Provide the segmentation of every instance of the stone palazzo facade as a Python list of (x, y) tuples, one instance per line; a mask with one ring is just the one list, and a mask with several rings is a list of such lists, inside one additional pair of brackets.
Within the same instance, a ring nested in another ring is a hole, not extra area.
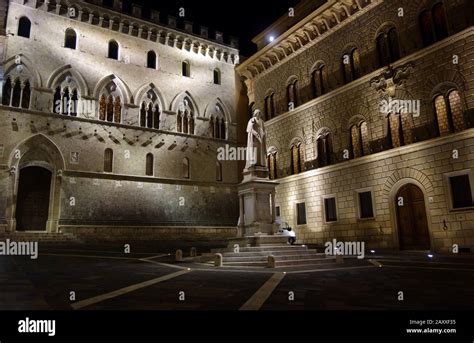
[(93, 233), (113, 236), (133, 228), (137, 236), (149, 234), (151, 229), (163, 237), (225, 237), (235, 235), (239, 212), (236, 186), (239, 182), (238, 161), (217, 161), (217, 150), (223, 146), (236, 147), (239, 140), (239, 112), (246, 120), (247, 104), (238, 96), (242, 90), (235, 71), (240, 58), (236, 39), (224, 42), (222, 33), (216, 32), (215, 37), (210, 37), (207, 28), (201, 26), (197, 34), (193, 23), (185, 22), (182, 28), (175, 17), (168, 16), (165, 24), (155, 10), (144, 20), (141, 8), (134, 5), (129, 14), (123, 11), (121, 1), (9, 0), (0, 3), (0, 96), (0, 232), (31, 231)]
[(299, 243), (320, 244), (336, 239), (344, 241), (364, 241), (369, 248), (472, 252), (474, 247), (474, 54), (473, 2), (468, 0), (328, 0), (295, 23), (283, 17), (254, 40), (260, 50), (236, 68), (246, 84), (250, 108), (259, 108), (265, 113), (268, 136), (268, 161), (271, 177), (278, 180), (276, 199), (277, 213), (296, 230)]

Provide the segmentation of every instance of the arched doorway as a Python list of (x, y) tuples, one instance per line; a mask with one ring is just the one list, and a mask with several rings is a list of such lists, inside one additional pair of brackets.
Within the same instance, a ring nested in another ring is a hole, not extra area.
[(49, 210), (51, 187), (52, 173), (47, 169), (40, 167), (26, 167), (20, 170), (17, 198), (16, 218), (17, 224), (16, 231), (45, 231), (49, 214)]
[(397, 217), (399, 241), (400, 250), (430, 250), (430, 240), (428, 224), (424, 195), (420, 188), (413, 184), (407, 184), (398, 191), (396, 198)]

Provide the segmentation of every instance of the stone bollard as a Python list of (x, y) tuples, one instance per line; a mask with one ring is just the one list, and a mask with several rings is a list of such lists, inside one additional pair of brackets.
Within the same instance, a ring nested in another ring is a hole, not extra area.
[(223, 255), (219, 253), (216, 253), (214, 257), (214, 266), (217, 267), (222, 267), (223, 265)]
[(336, 254), (336, 263), (341, 264), (345, 263), (344, 262), (344, 258), (343, 255)]
[(183, 260), (183, 254), (182, 250), (178, 249), (175, 254), (175, 260), (178, 262), (182, 262)]
[(267, 261), (267, 267), (270, 268), (276, 268), (276, 260), (274, 256), (273, 255), (269, 255)]
[(192, 257), (196, 257), (197, 255), (197, 249), (194, 247), (192, 247), (190, 251), (190, 256)]

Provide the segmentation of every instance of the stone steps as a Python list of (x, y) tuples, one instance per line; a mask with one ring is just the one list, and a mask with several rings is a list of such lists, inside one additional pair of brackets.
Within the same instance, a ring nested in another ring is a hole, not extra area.
[(334, 257), (325, 257), (323, 258), (301, 259), (276, 260), (275, 268), (276, 267), (282, 267), (301, 266), (305, 265), (303, 266), (313, 265), (318, 266), (322, 264), (332, 264), (336, 263), (336, 258)]
[[(246, 247), (239, 247), (239, 253), (256, 253), (281, 252), (298, 251), (296, 250), (303, 251), (308, 251), (307, 247), (300, 246), (282, 245), (277, 246), (273, 245), (267, 245), (269, 246)], [(211, 253), (216, 253), (229, 254), (233, 253), (233, 249), (213, 249)]]
[(337, 259), (332, 256), (326, 256), (325, 254), (319, 253), (314, 249), (309, 249), (305, 246), (294, 246), (286, 244), (273, 244), (271, 245), (245, 246), (240, 248), (238, 253), (234, 252), (232, 248), (224, 249), (217, 249), (212, 251), (212, 253), (203, 255), (201, 261), (207, 261), (214, 260), (215, 266), (246, 267), (278, 268), (281, 267), (314, 266), (319, 269), (321, 265), (329, 265), (342, 262), (342, 259)]
[[(315, 254), (309, 253), (307, 254), (299, 254), (283, 255), (275, 256), (276, 261), (297, 260), (305, 260), (310, 259), (327, 258), (322, 254)], [(266, 262), (268, 259), (268, 255), (260, 255), (258, 256), (229, 256), (231, 257), (224, 256), (223, 261), (224, 263), (229, 262), (238, 262), (243, 261), (241, 262), (252, 261), (262, 261)]]

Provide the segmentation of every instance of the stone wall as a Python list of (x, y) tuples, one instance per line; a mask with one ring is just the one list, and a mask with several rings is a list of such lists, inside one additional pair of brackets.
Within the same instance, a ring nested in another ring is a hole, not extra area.
[[(282, 218), (295, 228), (300, 243), (321, 244), (334, 238), (350, 241), (363, 239), (372, 248), (399, 248), (395, 195), (404, 184), (413, 183), (424, 192), (432, 250), (447, 251), (455, 244), (472, 248), (474, 244), (473, 209), (452, 210), (448, 177), (460, 173), (467, 173), (473, 185), (473, 156), (474, 118), (474, 64), (471, 57), (474, 53), (474, 32), (472, 17), (466, 14), (473, 6), (471, 1), (444, 1), (448, 25), (449, 37), (424, 48), (417, 18), (422, 10), (431, 8), (437, 1), (366, 1), (367, 6), (357, 9), (339, 22), (334, 21), (320, 33), (312, 35), (308, 21), (304, 21), (280, 37), (275, 37), (275, 43), (261, 50), (238, 68), (246, 81), (250, 101), (255, 101), (255, 108), (265, 109), (265, 96), (274, 91), (276, 117), (266, 121), (269, 151), (277, 151), (276, 160), (278, 180), (276, 203), (280, 208)], [(437, 95), (446, 95), (452, 89), (460, 93), (462, 114), (455, 123), (462, 119), (467, 130), (451, 134), (444, 129), (443, 120), (438, 124), (433, 102)], [(398, 33), (401, 58), (384, 68), (379, 68), (376, 36), (387, 27), (395, 27)], [(397, 135), (397, 123), (380, 110), (381, 103), (390, 97), (400, 100), (420, 101), (420, 115), (402, 113), (404, 147)], [(355, 47), (360, 52), (361, 70), (360, 77), (346, 84), (342, 72), (342, 56)], [(314, 98), (311, 72), (322, 62), (328, 70), (326, 94)], [(375, 217), (370, 219), (359, 219), (358, 192), (372, 191)], [(358, 157), (362, 153), (351, 143), (351, 126), (363, 122), (367, 123), (368, 132), (363, 132), (365, 157)], [(330, 132), (329, 157), (331, 166), (319, 167), (317, 139)], [(302, 174), (291, 176), (291, 147), (300, 142), (304, 169)], [(327, 223), (325, 219), (324, 197), (335, 197), (338, 217), (336, 222)], [(297, 108), (289, 111), (287, 85), (297, 79)], [(297, 203), (306, 203), (307, 225), (297, 225)], [(393, 87), (380, 87), (380, 83), (392, 81)], [(452, 159), (454, 149), (458, 151), (459, 159)], [(309, 40), (303, 37), (303, 29), (308, 34)], [(389, 144), (389, 132), (392, 132), (393, 140)], [(318, 24), (315, 14), (313, 24)]]
[[(32, 87), (30, 110), (0, 106), (0, 231), (14, 229), (16, 195), (21, 167), (40, 166), (52, 170), (53, 177), (48, 231), (55, 232), (65, 225), (84, 228), (109, 227), (133, 227), (150, 228), (182, 226), (184, 234), (193, 237), (192, 228), (201, 227), (200, 235), (211, 234), (220, 235), (218, 228), (236, 226), (238, 218), (238, 205), (235, 187), (240, 180), (238, 161), (222, 161), (222, 180), (217, 177), (217, 148), (228, 146), (234, 147), (246, 138), (238, 133), (241, 117), (246, 118), (246, 104), (239, 98), (242, 88), (234, 69), (238, 61), (238, 51), (235, 46), (229, 46), (168, 27), (78, 1), (70, 2), (83, 17), (68, 17), (66, 7), (57, 8), (19, 0), (10, 2), (7, 31), (15, 33), (7, 38), (8, 48), (5, 52), (5, 76), (28, 78)], [(93, 113), (79, 113), (77, 117), (53, 114), (54, 90), (69, 77), (77, 86), (80, 98), (94, 105)], [(112, 82), (123, 101), (122, 120), (118, 123), (100, 121), (98, 103), (102, 89)], [(140, 127), (139, 118), (140, 107), (150, 89), (157, 95), (161, 113), (159, 130)], [(176, 132), (177, 112), (185, 99), (193, 106), (196, 127), (194, 135)], [(226, 139), (213, 139), (209, 133), (209, 119), (218, 112), (217, 105), (223, 113), (227, 129)], [(24, 15), (32, 22), (30, 39), (17, 36), (19, 20)], [(65, 32), (70, 27), (78, 34), (76, 50), (65, 48)], [(107, 59), (108, 44), (110, 40), (118, 41), (120, 48), (120, 60)], [(104, 172), (104, 153), (107, 148), (113, 151), (113, 172)], [(158, 57), (156, 70), (147, 68), (147, 54), (152, 49)], [(146, 155), (152, 153), (154, 158), (152, 175), (146, 174)], [(182, 61), (188, 61), (191, 66), (190, 78), (182, 75)], [(113, 28), (98, 25), (104, 17), (115, 20)], [(213, 72), (216, 68), (220, 70), (221, 84), (214, 84)], [(189, 162), (189, 178), (183, 174), (183, 161), (186, 157)], [(136, 25), (130, 32), (124, 28), (129, 24)], [(119, 233), (105, 230), (105, 235)], [(119, 23), (125, 27), (118, 33)], [(71, 197), (76, 205), (71, 207)]]
[[(418, 143), (391, 151), (383, 152), (336, 165), (277, 180), (281, 183), (277, 188), (276, 205), (280, 207), (282, 219), (295, 227), (299, 242), (321, 244), (334, 238), (350, 241), (364, 241), (372, 248), (398, 248), (398, 243), (395, 207), (397, 190), (406, 183), (413, 183), (421, 188), (424, 193), (433, 250), (446, 251), (455, 245), (474, 247), (474, 209), (455, 211), (451, 210), (448, 179), (447, 175), (454, 172), (465, 171), (472, 173), (474, 166), (474, 128), (467, 131), (433, 141)], [(357, 196), (359, 190), (373, 191), (375, 216), (373, 219), (359, 219)], [(333, 223), (325, 223), (323, 199), (329, 195), (336, 197), (338, 221)], [(296, 226), (296, 203), (306, 203), (307, 225)], [(459, 150), (459, 159), (452, 159), (453, 149)]]

